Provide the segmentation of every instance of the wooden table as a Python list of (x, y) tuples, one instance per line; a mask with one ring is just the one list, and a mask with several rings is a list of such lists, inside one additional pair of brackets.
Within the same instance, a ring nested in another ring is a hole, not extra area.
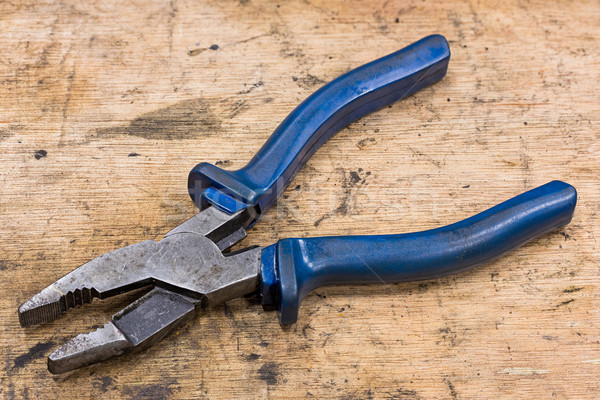
[[(526, 398), (598, 398), (600, 394), (600, 240), (599, 145), (600, 9), (598, 2), (446, 1), (224, 1), (31, 1), (0, 3), (0, 276), (3, 286), (0, 308), (3, 368), (0, 377), (2, 398), (360, 398)], [(46, 355), (74, 335), (96, 328), (134, 297), (128, 295), (72, 311), (56, 322), (23, 330), (18, 323), (16, 308), (31, 295), (82, 263), (112, 249), (146, 239), (155, 239), (197, 212), (185, 191), (188, 170), (201, 160), (233, 169), (243, 166), (291, 109), (318, 87), (351, 68), (394, 51), (430, 33), (442, 33), (450, 41), (452, 56), (447, 77), (437, 84), (353, 124), (326, 143), (307, 164), (279, 204), (251, 232), (244, 245), (269, 244), (286, 237), (350, 234), (387, 234), (427, 229), (459, 220), (553, 179), (566, 180), (578, 189), (579, 199), (573, 223), (475, 271), (432, 281), (383, 286), (322, 288), (309, 295), (302, 305), (298, 324), (282, 330), (274, 313), (264, 312), (254, 299), (239, 299), (205, 312), (148, 351), (55, 377), (46, 371)]]

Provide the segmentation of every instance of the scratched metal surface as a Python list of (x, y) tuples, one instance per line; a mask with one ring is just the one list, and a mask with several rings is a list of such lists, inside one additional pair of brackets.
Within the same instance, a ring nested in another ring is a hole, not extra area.
[[(600, 146), (598, 138), (600, 61), (597, 1), (450, 1), (436, 4), (430, 1), (204, 1), (17, 1), (0, 3), (0, 272), (1, 397), (8, 398), (80, 397), (87, 398), (598, 398), (600, 393), (599, 189)], [(209, 161), (228, 168), (242, 167), (292, 108), (323, 83), (354, 67), (400, 48), (430, 33), (442, 33), (450, 40), (452, 55), (448, 76), (438, 84), (355, 123), (328, 142), (305, 167), (280, 202), (250, 233), (244, 244), (269, 244), (283, 237), (408, 232), (454, 222), (552, 179), (563, 179), (579, 189), (579, 201), (573, 223), (473, 272), (428, 282), (366, 287), (333, 287), (316, 290), (302, 305), (298, 324), (282, 331), (274, 314), (262, 311), (253, 299), (238, 299), (201, 315), (150, 350), (62, 376), (50, 376), (45, 367), (45, 356), (68, 338), (98, 326), (134, 297), (128, 296), (74, 310), (59, 321), (27, 329), (19, 328), (16, 307), (38, 290), (92, 257), (127, 244), (160, 236), (195, 212), (186, 192), (186, 174), (197, 161)]]

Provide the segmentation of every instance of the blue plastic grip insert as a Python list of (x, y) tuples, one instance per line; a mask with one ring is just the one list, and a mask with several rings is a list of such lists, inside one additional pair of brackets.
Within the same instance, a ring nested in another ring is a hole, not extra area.
[(254, 224), (287, 187), (296, 174), (321, 145), (337, 132), (352, 122), (363, 116), (412, 94), (419, 90), (436, 82), (445, 76), (450, 56), (449, 46), (445, 38), (439, 35), (434, 35), (423, 38), (403, 49), (355, 69), (341, 76), (319, 89), (290, 113), (247, 165), (236, 171), (226, 171), (208, 163), (200, 163), (193, 168), (188, 177), (188, 188), (190, 195), (201, 210), (211, 204), (226, 212), (233, 213), (244, 207), (255, 207), (255, 216), (250, 225)]
[(429, 279), (460, 272), (494, 259), (545, 233), (570, 223), (577, 200), (575, 187), (560, 181), (553, 181), (515, 197), (470, 218), (441, 228), (406, 234), (371, 236), (348, 236), (299, 239), (283, 239), (262, 251), (261, 284), (262, 302), (266, 309), (277, 307), (280, 324), (291, 324), (296, 322), (301, 301), (309, 292), (323, 285), (343, 284), (392, 283)]

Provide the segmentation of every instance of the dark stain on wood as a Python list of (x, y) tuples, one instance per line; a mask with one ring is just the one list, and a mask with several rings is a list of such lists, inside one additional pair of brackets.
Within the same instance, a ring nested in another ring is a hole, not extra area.
[(559, 303), (556, 307), (557, 308), (561, 306), (563, 306), (571, 303), (575, 301), (575, 299), (570, 299)]
[(107, 392), (109, 388), (114, 387), (115, 381), (112, 377), (108, 376), (102, 376), (93, 383), (93, 386), (103, 392)]
[(11, 132), (7, 129), (0, 129), (0, 142), (10, 137), (13, 133)]
[(260, 358), (261, 356), (261, 355), (254, 353), (252, 353), (245, 357), (247, 361), (254, 361)]
[(196, 98), (179, 102), (173, 105), (143, 114), (126, 125), (99, 129), (95, 132), (99, 138), (114, 137), (130, 135), (152, 140), (177, 140), (190, 139), (202, 136), (211, 135), (220, 129), (221, 122), (202, 98)]
[(278, 376), (280, 375), (279, 368), (279, 364), (271, 362), (269, 362), (262, 365), (258, 371), (260, 379), (265, 382), (269, 385), (273, 385), (277, 384), (278, 380)]
[(367, 184), (367, 178), (371, 175), (371, 171), (364, 171), (361, 167), (356, 171), (351, 171), (348, 173), (342, 168), (336, 169), (342, 173), (342, 186), (343, 194), (339, 203), (338, 207), (328, 214), (322, 216), (313, 223), (314, 227), (318, 227), (322, 221), (336, 215), (351, 215), (353, 207), (353, 202), (355, 198), (356, 192), (360, 187)]
[(173, 392), (171, 387), (173, 383), (166, 383), (164, 384), (153, 384), (149, 385), (129, 386), (124, 386), (122, 390), (123, 395), (131, 400), (143, 400), (147, 399), (149, 400), (162, 399), (166, 399), (170, 397)]
[(43, 357), (47, 351), (51, 349), (55, 344), (55, 343), (51, 341), (45, 342), (40, 342), (30, 348), (28, 352), (17, 357), (14, 360), (13, 368), (22, 368), (26, 365), (38, 359)]
[(391, 398), (399, 400), (417, 400), (423, 398), (414, 390), (399, 388), (401, 389), (397, 389), (395, 393), (391, 394)]
[(375, 143), (377, 139), (373, 138), (366, 138), (361, 140), (357, 143), (357, 147), (362, 150), (363, 149), (371, 144)]
[(327, 82), (326, 81), (321, 79), (316, 76), (311, 74), (307, 74), (306, 76), (302, 77), (292, 77), (292, 80), (298, 84), (298, 86), (308, 89), (310, 89), (317, 86), (323, 85)]
[(458, 395), (455, 388), (453, 384), (450, 380), (446, 378), (445, 381), (447, 385), (450, 392), (451, 397), (454, 399), (458, 399)]
[(572, 293), (580, 291), (584, 289), (584, 287), (571, 287), (569, 288), (565, 289), (564, 288), (563, 293)]
[(38, 160), (47, 156), (47, 151), (42, 149), (43, 150), (37, 150), (34, 154), (35, 159)]
[(15, 263), (7, 260), (0, 260), (0, 271), (2, 271), (10, 269), (15, 269), (19, 266)]

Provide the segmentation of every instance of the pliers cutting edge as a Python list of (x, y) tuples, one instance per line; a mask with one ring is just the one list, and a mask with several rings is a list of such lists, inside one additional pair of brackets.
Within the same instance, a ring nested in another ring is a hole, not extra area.
[(224, 171), (211, 164), (201, 163), (192, 169), (188, 180), (189, 193), (200, 209), (198, 214), (169, 232), (160, 241), (148, 240), (107, 253), (81, 266), (41, 291), (19, 307), (19, 317), (22, 327), (53, 320), (72, 307), (91, 302), (93, 298), (105, 298), (143, 287), (152, 288), (146, 294), (113, 316), (112, 320), (96, 331), (77, 336), (48, 356), (48, 369), (54, 373), (62, 373), (128, 352), (147, 348), (192, 317), (198, 308), (209, 307), (243, 295), (259, 292), (264, 309), (276, 310), (281, 324), (296, 323), (300, 302), (313, 289), (328, 284), (390, 283), (434, 278), (462, 271), (491, 260), (545, 233), (568, 223), (572, 217), (577, 197), (575, 189), (564, 182), (554, 181), (520, 195), (463, 221), (437, 229), (408, 234), (284, 239), (267, 247), (255, 247), (233, 252), (225, 251), (246, 236), (246, 229), (254, 225), (276, 200), (315, 151), (335, 133), (353, 121), (436, 82), (445, 76), (450, 56), (448, 44), (443, 36), (434, 35), (422, 39), (403, 49), (346, 73), (318, 90), (297, 107), (281, 124), (249, 163), (238, 171)]

